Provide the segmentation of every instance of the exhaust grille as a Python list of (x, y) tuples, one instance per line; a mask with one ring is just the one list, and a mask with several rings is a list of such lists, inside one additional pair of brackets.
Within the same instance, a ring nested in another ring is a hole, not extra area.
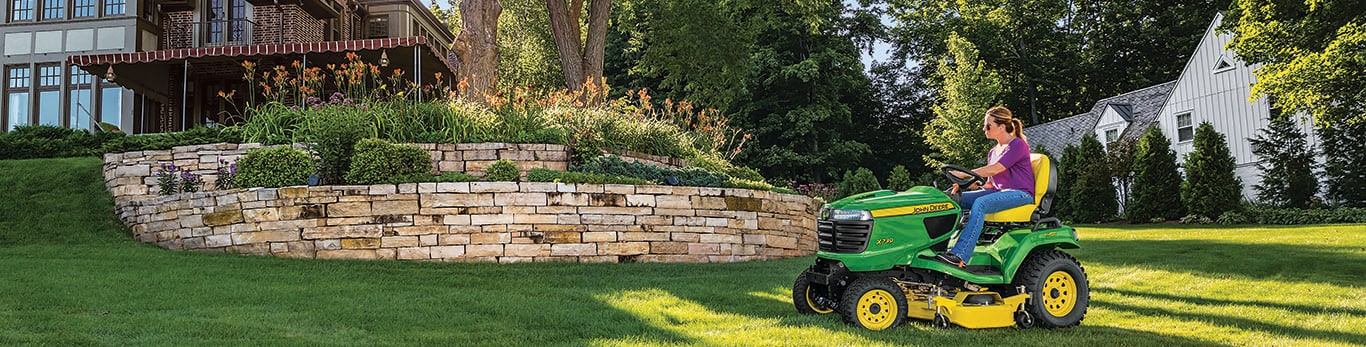
[(845, 221), (817, 220), (817, 226), (819, 245), (819, 250), (834, 253), (860, 253), (866, 249), (874, 221)]

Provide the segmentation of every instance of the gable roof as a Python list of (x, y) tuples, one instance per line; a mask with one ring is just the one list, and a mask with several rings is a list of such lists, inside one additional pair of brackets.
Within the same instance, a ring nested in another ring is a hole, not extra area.
[(1107, 107), (1114, 106), (1123, 117), (1127, 110), (1130, 124), (1121, 135), (1121, 139), (1133, 139), (1139, 136), (1156, 122), (1162, 108), (1177, 82), (1170, 81), (1097, 101), (1089, 112), (1084, 113), (1046, 123), (1025, 128), (1024, 132), (1032, 149), (1046, 151), (1058, 157), (1067, 145), (1078, 145), (1083, 136), (1093, 132), (1097, 123)]

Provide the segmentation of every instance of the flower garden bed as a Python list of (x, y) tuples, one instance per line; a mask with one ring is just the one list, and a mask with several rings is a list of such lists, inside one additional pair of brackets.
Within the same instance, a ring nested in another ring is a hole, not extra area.
[[(213, 174), (220, 159), (231, 160), (260, 145), (219, 144), (105, 155), (106, 185), (114, 196), (119, 217), (132, 228), (136, 239), (171, 249), (313, 258), (385, 259), (472, 261), (717, 262), (768, 259), (810, 255), (816, 250), (814, 215), (820, 204), (805, 196), (745, 189), (639, 185), (508, 182), (425, 183), (237, 189), (155, 196), (153, 168), (166, 161), (202, 174)], [(497, 159), (517, 159), (523, 171), (538, 167), (563, 170), (569, 157), (564, 146), (536, 144), (485, 144), (425, 145), (434, 158), (434, 171), (459, 168), (470, 173)], [(635, 158), (656, 161), (667, 159)]]

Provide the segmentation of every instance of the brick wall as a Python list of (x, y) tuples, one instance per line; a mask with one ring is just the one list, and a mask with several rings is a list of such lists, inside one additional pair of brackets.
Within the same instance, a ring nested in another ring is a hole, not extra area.
[(804, 196), (741, 189), (653, 186), (493, 182), (234, 189), (133, 200), (117, 204), (118, 214), (140, 241), (171, 249), (309, 258), (384, 259), (507, 262), (542, 261), (623, 262), (725, 262), (783, 258), (814, 254), (817, 246), (814, 215), (820, 204)]

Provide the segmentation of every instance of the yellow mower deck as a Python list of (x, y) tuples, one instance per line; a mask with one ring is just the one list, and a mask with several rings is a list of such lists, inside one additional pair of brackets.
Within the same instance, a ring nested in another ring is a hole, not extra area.
[[(1011, 327), (1016, 325), (1015, 314), (1021, 310), (1025, 300), (1029, 298), (1029, 294), (1020, 294), (1003, 298), (997, 292), (983, 291), (974, 292), (968, 291), (961, 291), (950, 297), (937, 296), (933, 297), (906, 292), (909, 307), (907, 317), (926, 320), (934, 320), (937, 313), (942, 313), (950, 323), (971, 329)], [(984, 301), (980, 296), (988, 296), (990, 304), (976, 304), (968, 302), (968, 298), (973, 297), (977, 303)]]

